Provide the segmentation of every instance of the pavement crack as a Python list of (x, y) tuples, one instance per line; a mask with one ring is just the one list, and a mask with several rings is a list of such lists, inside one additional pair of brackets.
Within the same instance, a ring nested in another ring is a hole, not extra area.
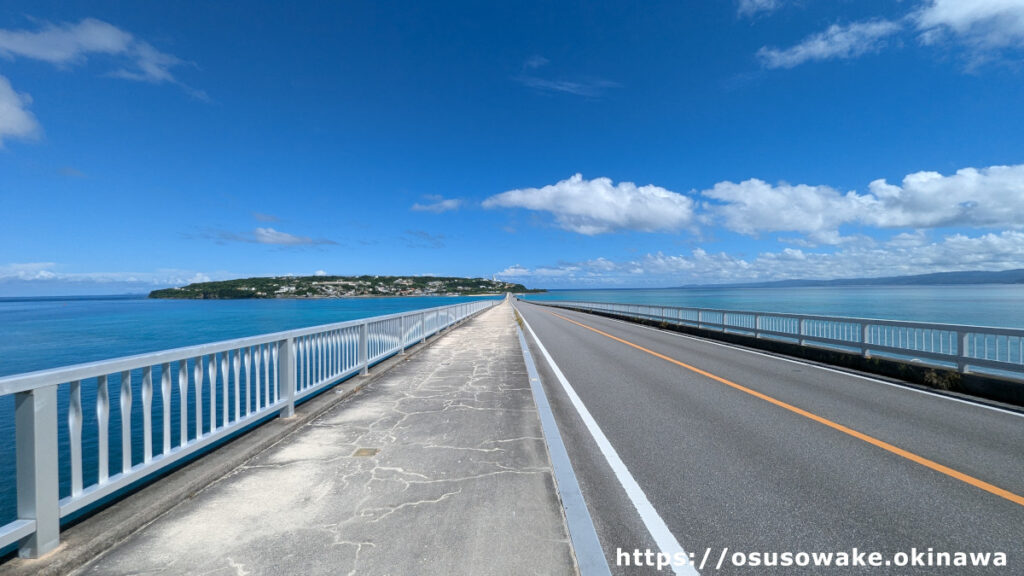
[(230, 567), (234, 569), (236, 576), (249, 576), (250, 572), (246, 570), (244, 564), (235, 561), (230, 557), (225, 557)]
[[(360, 517), (365, 517), (372, 514), (376, 511), (381, 510), (386, 511), (381, 515), (369, 520), (369, 523), (377, 523), (389, 516), (405, 508), (416, 507), (422, 504), (436, 504), (441, 502), (450, 497), (461, 493), (463, 489), (459, 488), (458, 490), (444, 493), (440, 496), (434, 499), (425, 499), (411, 502), (407, 502), (391, 507), (382, 507), (368, 508), (360, 511)], [(422, 482), (414, 482), (409, 483), (431, 483), (426, 481)]]

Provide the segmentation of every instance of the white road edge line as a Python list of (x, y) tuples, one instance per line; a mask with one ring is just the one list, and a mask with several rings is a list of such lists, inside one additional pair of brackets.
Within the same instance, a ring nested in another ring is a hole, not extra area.
[(982, 409), (999, 412), (1018, 417), (1024, 417), (1024, 413), (985, 404), (900, 384), (894, 383), (864, 375), (828, 367), (778, 355), (774, 355), (700, 337), (668, 330), (656, 328), (616, 318), (611, 318), (594, 314), (596, 316), (615, 322), (648, 330), (681, 338), (709, 344), (755, 355), (779, 360), (790, 363), (826, 371), (888, 386), (896, 389), (918, 393), (933, 397), (960, 403)]
[(529, 332), (568, 397), (635, 508), (644, 524), (662, 553), (667, 554), (670, 559), (686, 558), (686, 565), (671, 564), (674, 573), (680, 576), (700, 576), (698, 571), (690, 564), (690, 556), (682, 547), (653, 506), (591, 414), (568, 381), (522, 314), (520, 313), (524, 325)]
[(562, 505), (580, 576), (611, 576), (610, 569), (576, 476), (553, 414), (523, 332), (517, 326), (517, 332), (528, 374), (532, 393), (537, 409), (552, 465), (556, 486)]

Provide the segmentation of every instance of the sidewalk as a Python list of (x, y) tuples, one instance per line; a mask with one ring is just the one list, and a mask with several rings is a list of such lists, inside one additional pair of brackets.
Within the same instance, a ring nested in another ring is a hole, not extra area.
[(341, 403), (121, 543), (78, 572), (82, 574), (385, 574), (574, 574), (576, 570), (549, 461), (516, 335), (511, 306), (503, 303), (454, 330)]

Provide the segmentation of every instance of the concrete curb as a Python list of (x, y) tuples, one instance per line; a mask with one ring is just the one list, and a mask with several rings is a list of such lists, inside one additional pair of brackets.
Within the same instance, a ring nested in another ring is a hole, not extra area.
[(15, 557), (0, 566), (0, 576), (54, 576), (68, 574), (86, 565), (126, 538), (214, 484), (237, 468), (284, 439), (406, 360), (445, 336), (453, 329), (474, 319), (474, 315), (407, 349), (405, 355), (395, 355), (375, 365), (368, 375), (353, 377), (296, 407), (294, 417), (286, 419), (274, 417), (246, 433), (223, 444), (201, 457), (154, 480), (111, 505), (61, 532), (61, 544), (57, 549), (38, 559), (28, 560)]
[[(610, 570), (586, 503), (545, 392), (524, 332), (517, 326), (517, 333), (530, 382), (532, 394), (538, 413), (560, 501), (562, 505), (563, 519), (569, 534), (578, 574), (582, 576), (610, 576)], [(526, 321), (520, 319), (516, 310), (517, 320)]]

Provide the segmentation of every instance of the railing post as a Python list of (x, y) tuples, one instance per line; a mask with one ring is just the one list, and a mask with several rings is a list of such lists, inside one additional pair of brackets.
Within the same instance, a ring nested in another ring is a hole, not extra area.
[(34, 520), (36, 524), (35, 532), (20, 543), (19, 556), (23, 558), (37, 558), (56, 548), (59, 544), (59, 511), (57, 417), (57, 385), (52, 385), (15, 394), (16, 460), (17, 507), (19, 519)]
[(803, 338), (805, 331), (805, 319), (800, 317), (799, 322), (799, 330), (798, 328), (799, 336), (799, 346), (805, 346), (807, 341)]
[(421, 312), (420, 315), (421, 333), (421, 337), (420, 344), (424, 343), (426, 339), (426, 325), (425, 320), (426, 316), (425, 312)]
[(967, 352), (969, 335), (965, 332), (957, 331), (958, 348), (957, 355), (957, 368), (959, 372), (965, 374), (968, 372), (967, 365)]
[(368, 375), (368, 323), (364, 322), (360, 326), (359, 353), (359, 362), (361, 367), (360, 374), (363, 375)]
[(401, 315), (400, 318), (399, 355), (405, 355), (405, 334), (406, 328), (405, 319), (406, 319), (405, 315)]
[(280, 387), (283, 388), (285, 405), (280, 412), (280, 417), (285, 418), (290, 418), (294, 416), (294, 410), (296, 387), (295, 352), (295, 347), (294, 338), (290, 337), (278, 342), (278, 379)]
[(861, 337), (862, 347), (862, 355), (866, 358), (870, 358), (871, 354), (868, 347), (870, 338), (870, 325), (865, 322), (862, 326), (862, 333)]
[(760, 338), (761, 318), (760, 314), (755, 313), (754, 318), (755, 322), (754, 331), (754, 335), (755, 339)]

